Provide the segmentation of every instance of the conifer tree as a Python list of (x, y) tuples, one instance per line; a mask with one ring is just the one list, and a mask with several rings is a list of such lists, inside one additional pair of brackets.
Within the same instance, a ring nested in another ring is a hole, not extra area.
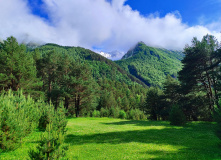
[(41, 82), (36, 77), (37, 72), (36, 68), (35, 63), (31, 54), (26, 52), (26, 48), (24, 44), (19, 45), (17, 41), (14, 37), (10, 37), (2, 43), (0, 47), (0, 90), (4, 89), (7, 90), (11, 89), (14, 91), (18, 91), (19, 88), (23, 88), (25, 92), (30, 92), (36, 88), (37, 87), (41, 86)]
[(182, 88), (182, 92), (186, 95), (192, 92), (197, 92), (202, 91), (206, 93), (204, 98), (207, 98), (209, 102), (209, 106), (210, 112), (214, 111), (214, 107), (215, 103), (218, 107), (219, 106), (218, 101), (219, 98), (217, 85), (218, 79), (217, 79), (219, 72), (218, 73), (219, 64), (221, 61), (221, 57), (218, 43), (214, 36), (208, 35), (207, 35), (203, 37), (202, 41), (197, 40), (197, 38), (193, 38), (192, 42), (192, 46), (186, 46), (185, 51), (184, 49), (185, 56), (183, 60), (182, 61), (183, 65), (183, 69), (179, 72), (179, 79), (181, 83)]

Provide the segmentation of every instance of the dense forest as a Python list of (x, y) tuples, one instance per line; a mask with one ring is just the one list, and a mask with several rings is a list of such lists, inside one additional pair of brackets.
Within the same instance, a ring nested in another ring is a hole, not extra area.
[(131, 49), (123, 56), (121, 60), (115, 62), (118, 64), (129, 73), (130, 73), (142, 81), (147, 85), (150, 86), (154, 86), (162, 88), (164, 83), (166, 79), (166, 76), (169, 75), (174, 78), (177, 78), (177, 72), (181, 70), (181, 59), (182, 61), (184, 54), (180, 51), (172, 51), (164, 49), (150, 47), (143, 43), (144, 42), (139, 42), (135, 47)]
[(0, 89), (1, 93), (0, 102), (0, 151), (5, 151), (15, 149), (23, 137), (30, 133), (37, 128), (44, 131), (41, 142), (36, 151), (31, 150), (29, 154), (32, 159), (41, 159), (45, 155), (52, 156), (52, 159), (64, 156), (64, 151), (67, 146), (63, 146), (65, 127), (67, 123), (66, 117), (81, 117), (85, 116), (100, 117), (108, 117), (138, 120), (169, 120), (172, 125), (183, 125), (188, 121), (217, 121), (219, 125), (216, 133), (221, 139), (221, 116), (220, 105), (221, 77), (220, 73), (221, 51), (218, 41), (212, 35), (205, 35), (201, 41), (193, 38), (191, 45), (184, 48), (184, 53), (165, 50), (146, 46), (144, 43), (138, 43), (136, 47), (127, 53), (122, 60), (114, 62), (103, 57), (87, 49), (76, 47), (61, 46), (54, 44), (47, 44), (33, 49), (23, 44), (19, 44), (14, 37), (10, 37), (0, 43)]

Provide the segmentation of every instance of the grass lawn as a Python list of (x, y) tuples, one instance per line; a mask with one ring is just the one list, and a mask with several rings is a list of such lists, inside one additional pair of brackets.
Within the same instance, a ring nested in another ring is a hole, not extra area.
[[(221, 159), (221, 146), (219, 145), (220, 141), (214, 134), (215, 124), (211, 123), (197, 122), (190, 123), (183, 127), (178, 127), (170, 126), (169, 122), (143, 121), (135, 121), (105, 118), (75, 118), (69, 120), (67, 128), (68, 128), (65, 143), (69, 145), (69, 149), (67, 152), (69, 159), (88, 160), (117, 159), (139, 159), (143, 160), (145, 159), (160, 160), (164, 159), (169, 160), (169, 159), (180, 160), (216, 160)], [(31, 147), (35, 147), (40, 136), (40, 132), (35, 132), (24, 139), (24, 142), (21, 147), (14, 151), (2, 153), (0, 159), (24, 159), (28, 158), (27, 150)]]

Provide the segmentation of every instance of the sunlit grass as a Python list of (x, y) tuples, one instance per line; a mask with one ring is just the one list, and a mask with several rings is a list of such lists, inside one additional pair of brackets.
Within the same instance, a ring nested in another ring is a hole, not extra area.
[[(69, 159), (95, 160), (106, 159), (151, 159), (159, 160), (164, 159), (172, 159), (176, 160), (179, 159), (183, 160), (184, 159), (188, 160), (193, 159), (205, 160), (214, 159), (221, 159), (221, 155), (219, 143), (220, 143), (219, 139), (214, 134), (214, 130), (215, 124), (202, 122), (190, 123), (183, 127), (170, 126), (168, 122), (144, 121), (132, 121), (107, 118), (77, 118), (73, 119), (69, 119), (66, 136), (65, 143), (69, 145), (69, 149), (67, 152)], [(39, 136), (39, 132), (35, 132), (24, 140), (25, 141), (21, 148), (11, 152), (3, 153), (0, 157), (3, 159), (23, 159), (28, 158), (27, 152), (30, 147), (36, 146)]]

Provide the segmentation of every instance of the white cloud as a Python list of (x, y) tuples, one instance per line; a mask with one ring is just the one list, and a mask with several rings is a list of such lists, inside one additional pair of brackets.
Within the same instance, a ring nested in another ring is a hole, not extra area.
[(44, 0), (44, 10), (48, 13), (50, 20), (46, 20), (32, 14), (27, 4), (27, 0), (9, 0), (5, 1), (1, 0), (0, 3), (1, 8), (0, 13), (0, 39), (4, 39), (9, 36), (13, 35), (20, 41), (24, 40), (28, 41), (32, 40), (45, 42), (56, 43), (61, 45), (80, 46), (91, 49), (95, 46), (103, 49), (103, 51), (109, 51), (113, 50), (126, 51), (139, 41), (143, 41), (148, 45), (170, 49), (182, 49), (186, 44), (191, 42), (191, 39), (195, 36), (201, 39), (204, 34), (214, 34), (219, 39), (221, 35), (217, 29), (218, 22), (215, 22), (206, 26), (189, 26), (183, 23), (181, 16), (178, 12), (169, 13), (164, 17), (161, 18), (155, 15), (143, 16), (137, 11), (133, 10), (130, 6), (124, 4), (126, 0), (112, 0), (112, 3), (105, 0)]

